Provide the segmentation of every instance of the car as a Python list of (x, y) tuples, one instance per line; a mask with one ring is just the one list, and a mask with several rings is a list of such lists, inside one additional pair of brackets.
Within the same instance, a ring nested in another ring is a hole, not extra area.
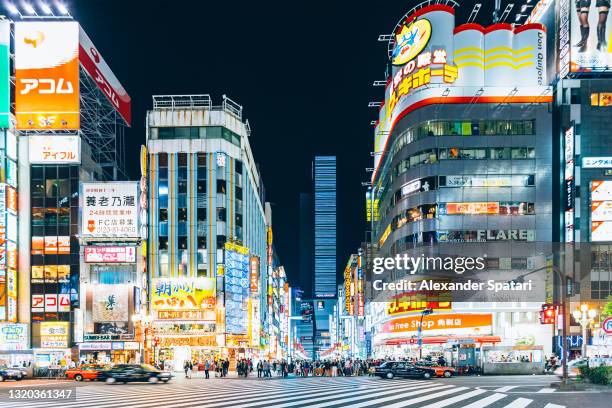
[(449, 378), (455, 374), (455, 368), (447, 366), (443, 366), (438, 364), (434, 362), (424, 361), (418, 361), (415, 365), (419, 367), (426, 367), (431, 368), (435, 370), (435, 375), (439, 377), (444, 377)]
[(408, 362), (403, 362), (386, 362), (375, 368), (374, 375), (381, 378), (392, 379), (395, 377), (408, 378), (416, 378), (431, 379), (435, 374), (435, 370), (428, 367), (420, 367)]
[(77, 367), (66, 370), (66, 377), (69, 379), (73, 379), (77, 381), (90, 380), (96, 380), (100, 371), (101, 371), (107, 368), (103, 365), (95, 364), (84, 364)]
[[(568, 371), (568, 378), (574, 378), (580, 375), (580, 367), (587, 366), (588, 363), (587, 359), (582, 358), (570, 361), (569, 361), (567, 365)], [(562, 379), (563, 375), (563, 366), (561, 365), (555, 369), (554, 374)]]
[(9, 379), (13, 379), (17, 381), (21, 381), (24, 377), (23, 373), (20, 369), (16, 369), (10, 368), (6, 366), (0, 366), (0, 382), (2, 382)]
[(119, 382), (125, 383), (130, 382), (144, 382), (155, 383), (162, 382), (167, 383), (173, 377), (171, 373), (160, 370), (149, 364), (119, 364), (107, 370), (98, 372), (97, 380), (103, 380), (108, 384), (113, 384)]

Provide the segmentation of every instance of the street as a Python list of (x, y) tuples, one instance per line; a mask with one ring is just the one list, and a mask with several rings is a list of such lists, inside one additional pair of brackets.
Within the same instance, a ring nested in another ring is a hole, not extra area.
[[(319, 408), (342, 407), (379, 407), (398, 408), (402, 407), (439, 408), (560, 408), (587, 407), (591, 408), (608, 407), (612, 392), (561, 392), (549, 387), (555, 377), (549, 376), (484, 377), (460, 377), (427, 381), (398, 379), (386, 380), (368, 377), (347, 377), (325, 378), (319, 377), (279, 379), (235, 378), (205, 380), (199, 377), (186, 380), (179, 374), (168, 384), (143, 384), (137, 383), (110, 385), (90, 382), (77, 383), (66, 381), (7, 382), (0, 384), (0, 407), (14, 408), (77, 407), (99, 408), (124, 407), (144, 408), (149, 407), (179, 408), (196, 407), (232, 407), (236, 408), (259, 407), (302, 407)], [(62, 401), (31, 401), (8, 400), (7, 389), (43, 389), (47, 387), (52, 388), (66, 387), (76, 390), (76, 400)]]

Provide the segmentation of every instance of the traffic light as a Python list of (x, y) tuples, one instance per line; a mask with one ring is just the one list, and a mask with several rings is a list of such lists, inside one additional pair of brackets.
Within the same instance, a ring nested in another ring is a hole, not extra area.
[(543, 324), (554, 324), (556, 319), (557, 311), (557, 309), (555, 305), (551, 304), (543, 304), (541, 308), (540, 315), (540, 323)]

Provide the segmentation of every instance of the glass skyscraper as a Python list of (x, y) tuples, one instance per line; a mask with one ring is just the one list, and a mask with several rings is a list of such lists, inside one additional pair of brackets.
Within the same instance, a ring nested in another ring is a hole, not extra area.
[(335, 297), (336, 293), (336, 176), (336, 156), (315, 156), (314, 163), (314, 188), (315, 192), (314, 209), (314, 228), (315, 232), (314, 243), (314, 267), (315, 271), (314, 282), (314, 298), (328, 297)]

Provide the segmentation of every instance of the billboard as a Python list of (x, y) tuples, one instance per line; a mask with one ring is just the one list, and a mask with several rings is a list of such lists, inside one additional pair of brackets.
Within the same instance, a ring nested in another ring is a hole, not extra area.
[(81, 163), (80, 155), (81, 149), (80, 137), (77, 135), (54, 135), (50, 136), (36, 135), (31, 135), (28, 137), (29, 147), (29, 161), (33, 164), (62, 164)]
[[(577, 7), (564, 7), (560, 8), (562, 22), (568, 20), (569, 13), (570, 31), (569, 47), (571, 47), (569, 68), (571, 72), (592, 72), (612, 70), (612, 19), (609, 11), (611, 4), (611, 0), (581, 0), (575, 2)], [(563, 0), (562, 3), (569, 2), (569, 0)]]
[(18, 129), (25, 130), (79, 129), (79, 93), (78, 22), (15, 22), (15, 111)]
[(472, 23), (455, 26), (455, 10), (447, 5), (433, 4), (419, 9), (398, 24), (393, 34), (391, 55), (392, 71), (385, 88), (385, 99), (375, 128), (374, 153), (374, 172), (371, 180), (376, 180), (379, 165), (389, 149), (388, 142), (395, 126), (400, 119), (411, 112), (424, 106), (444, 103), (453, 104), (492, 103), (543, 103), (552, 101), (551, 91), (548, 85), (546, 69), (547, 64), (546, 29), (542, 24), (528, 24), (518, 27), (507, 24), (495, 24), (487, 28)]
[(591, 201), (612, 201), (612, 180), (608, 180), (604, 181), (600, 180), (592, 180), (591, 185)]
[(84, 248), (84, 261), (87, 263), (136, 263), (136, 247), (132, 246), (88, 246)]
[(591, 221), (591, 241), (593, 242), (612, 241), (612, 221)]
[(151, 291), (152, 307), (156, 310), (183, 310), (214, 309), (216, 292), (215, 278), (199, 277), (188, 278), (153, 278)]
[(94, 322), (124, 322), (128, 321), (128, 285), (96, 284), (93, 288), (93, 303), (92, 318)]
[(81, 222), (81, 236), (85, 238), (104, 237), (138, 238), (140, 233), (138, 229), (138, 182), (99, 182), (95, 183), (82, 183), (82, 194), (83, 200)]
[(28, 324), (16, 323), (0, 323), (0, 344), (2, 344), (2, 350), (12, 351), (19, 350), (27, 350), (29, 347), (29, 341)]
[(582, 168), (612, 168), (612, 157), (582, 157)]
[(70, 298), (69, 294), (31, 294), (31, 312), (70, 312)]
[(9, 20), (1, 20), (0, 23), (0, 128), (10, 128), (10, 61), (9, 57), (10, 49), (10, 24)]
[(591, 201), (591, 221), (612, 221), (612, 201)]
[(130, 127), (131, 124), (131, 98), (111, 70), (90, 39), (81, 27), (79, 27), (79, 60), (83, 68), (96, 83), (111, 104)]
[(40, 322), (40, 334), (41, 348), (48, 348), (55, 349), (68, 347), (69, 329), (69, 322)]

